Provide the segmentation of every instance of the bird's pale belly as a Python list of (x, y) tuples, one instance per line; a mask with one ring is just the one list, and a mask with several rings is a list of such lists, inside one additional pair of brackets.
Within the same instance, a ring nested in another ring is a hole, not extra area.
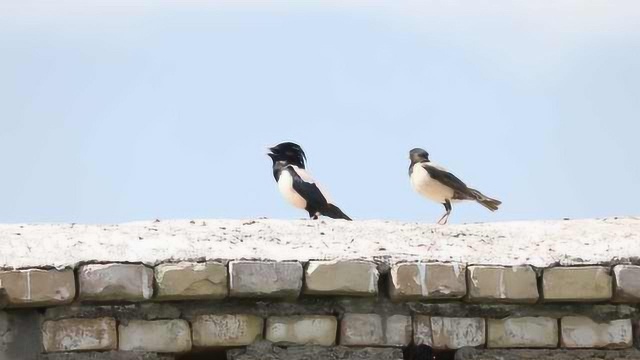
[(280, 192), (287, 201), (295, 207), (302, 209), (305, 209), (307, 204), (306, 200), (295, 191), (293, 187), (293, 179), (287, 171), (283, 171), (280, 176), (278, 182), (278, 187)]
[(454, 194), (454, 190), (435, 180), (430, 177), (427, 171), (420, 166), (414, 168), (414, 170), (411, 176), (411, 183), (415, 191), (433, 201), (440, 203), (444, 203), (448, 199), (452, 199)]

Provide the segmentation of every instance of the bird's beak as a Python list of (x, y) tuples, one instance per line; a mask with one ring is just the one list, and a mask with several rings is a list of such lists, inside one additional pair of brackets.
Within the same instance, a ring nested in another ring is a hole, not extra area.
[(267, 150), (266, 155), (273, 155), (273, 147), (267, 147), (266, 150)]

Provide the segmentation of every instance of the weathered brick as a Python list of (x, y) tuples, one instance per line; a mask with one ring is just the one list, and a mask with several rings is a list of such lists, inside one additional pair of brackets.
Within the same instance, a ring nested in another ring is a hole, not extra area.
[(376, 346), (383, 345), (385, 341), (381, 316), (377, 314), (345, 314), (341, 322), (340, 327), (341, 334), (340, 337), (340, 345), (357, 346)]
[(79, 351), (98, 350), (115, 350), (117, 346), (116, 320), (112, 318), (97, 318), (95, 319), (68, 319), (44, 322), (42, 327), (43, 343), (45, 352)]
[(305, 293), (319, 295), (336, 295), (359, 296), (376, 296), (378, 289), (378, 273), (376, 264), (371, 262), (363, 261), (310, 261), (306, 268), (305, 275)]
[(406, 346), (411, 343), (412, 335), (412, 320), (410, 316), (404, 315), (392, 315), (382, 319), (385, 322), (384, 331), (385, 340), (383, 345), (387, 346)]
[(557, 301), (592, 302), (602, 301), (611, 299), (612, 295), (612, 278), (607, 267), (597, 266), (590, 266), (586, 267), (558, 267), (544, 270), (543, 277), (543, 295), (545, 301)]
[(414, 344), (419, 345), (423, 345), (433, 346), (433, 337), (431, 327), (431, 317), (424, 315), (415, 315), (413, 319), (413, 338)]
[(468, 269), (468, 297), (470, 301), (477, 302), (525, 303), (535, 303), (539, 298), (536, 275), (535, 271), (529, 266), (516, 266), (512, 267), (494, 266), (470, 266)]
[(266, 339), (274, 343), (287, 345), (291, 344), (308, 345), (315, 345), (330, 346), (335, 344), (337, 332), (337, 320), (334, 316), (306, 315), (304, 316), (290, 316), (284, 317), (280, 316), (268, 317), (266, 327)]
[(216, 262), (198, 263), (181, 262), (179, 263), (169, 263), (156, 266), (154, 271), (157, 288), (155, 299), (160, 300), (182, 300), (205, 299), (219, 299), (224, 298), (228, 295), (227, 278), (227, 270), (225, 265)]
[(153, 270), (143, 265), (113, 263), (115, 264), (94, 264), (81, 266), (78, 271), (80, 299), (84, 301), (129, 301), (134, 302), (147, 300), (151, 298), (153, 294)]
[(66, 304), (72, 302), (76, 294), (75, 279), (73, 270), (56, 270), (28, 269), (27, 270), (5, 271), (0, 271), (0, 289), (6, 290), (7, 306), (12, 307), (47, 306), (52, 306)]
[(577, 316), (570, 316), (561, 318), (561, 341), (562, 347), (569, 348), (597, 348), (618, 349), (631, 347), (633, 342), (632, 325), (630, 319), (618, 320), (602, 323), (597, 323), (590, 318)]
[(391, 268), (390, 295), (392, 299), (397, 301), (406, 300), (435, 299), (454, 299), (463, 297), (466, 293), (465, 266), (459, 264), (429, 263), (401, 263), (395, 265)]
[(119, 350), (130, 351), (138, 351), (168, 353), (178, 353), (190, 351), (192, 345), (191, 338), (191, 331), (187, 321), (178, 319), (172, 320), (156, 320), (152, 321), (132, 320), (118, 326), (119, 346)]
[(489, 348), (554, 348), (558, 346), (558, 319), (543, 317), (521, 317), (519, 318), (493, 319), (488, 319), (488, 325), (487, 344)]
[(614, 301), (619, 302), (636, 303), (640, 302), (640, 266), (632, 265), (618, 265), (613, 268), (613, 271), (615, 283), (615, 288)]
[(193, 345), (197, 347), (219, 347), (242, 346), (250, 344), (255, 341), (262, 338), (264, 321), (262, 318), (251, 315), (202, 315), (197, 317), (192, 323), (193, 341)]
[(303, 272), (302, 265), (298, 262), (270, 262), (248, 261), (234, 261), (229, 264), (230, 282), (230, 294), (235, 297), (268, 298), (297, 298), (301, 292)]
[(433, 344), (433, 348), (438, 349), (459, 349), (463, 347), (473, 347), (480, 346), (485, 344), (485, 320), (481, 318), (459, 318), (431, 317), (431, 327)]

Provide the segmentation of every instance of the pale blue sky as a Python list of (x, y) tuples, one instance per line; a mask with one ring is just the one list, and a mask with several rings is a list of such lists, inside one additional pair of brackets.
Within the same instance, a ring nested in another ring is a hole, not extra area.
[(297, 140), (307, 151), (310, 172), (329, 189), (339, 206), (354, 219), (386, 219), (433, 222), (443, 213), (443, 207), (421, 198), (411, 190), (407, 174), (409, 148), (422, 147), (470, 185), (505, 202), (494, 215), (475, 203), (456, 205), (450, 222), (640, 215), (640, 1), (566, 1), (281, 1), (277, 2), (131, 1), (47, 1), (3, 0), (0, 7), (0, 222), (115, 222), (159, 218), (301, 218), (307, 214), (290, 207), (279, 196), (264, 148), (282, 140)]

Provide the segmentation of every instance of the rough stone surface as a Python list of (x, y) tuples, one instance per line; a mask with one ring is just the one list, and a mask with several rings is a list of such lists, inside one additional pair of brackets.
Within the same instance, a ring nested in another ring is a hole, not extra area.
[(236, 297), (284, 298), (297, 298), (301, 292), (303, 272), (302, 265), (298, 262), (270, 262), (248, 261), (234, 261), (229, 263), (230, 283), (230, 295)]
[(115, 350), (117, 347), (117, 340), (116, 321), (112, 318), (98, 318), (96, 319), (68, 319), (56, 321), (45, 321), (42, 326), (42, 331), (43, 343), (45, 352), (81, 351), (96, 350)]
[(390, 264), (405, 261), (452, 262), (492, 265), (529, 265), (544, 268), (558, 264), (562, 265), (607, 264), (613, 260), (636, 259), (640, 251), (640, 217), (561, 221), (527, 221), (439, 226), (431, 223), (405, 223), (389, 221), (347, 221), (324, 219), (318, 222), (277, 220), (200, 220), (150, 221), (113, 225), (51, 225), (47, 224), (35, 225), (14, 224), (0, 225), (0, 268), (54, 267), (59, 268), (74, 267), (81, 262), (139, 262), (151, 265), (169, 261), (198, 261), (222, 259), (263, 259), (280, 260), (359, 259), (386, 262)]
[(357, 346), (381, 346), (385, 341), (381, 315), (377, 314), (345, 314), (340, 325), (340, 345)]
[(332, 316), (316, 316), (309, 315), (305, 316), (294, 316), (284, 317), (280, 316), (268, 317), (266, 325), (266, 339), (277, 344), (288, 345), (292, 344), (305, 345), (315, 345), (330, 346), (335, 345), (337, 332), (337, 319)]
[(631, 347), (633, 342), (632, 325), (630, 319), (619, 320), (615, 320), (605, 323), (597, 323), (586, 317), (581, 317), (569, 316), (561, 319), (561, 342), (563, 347), (568, 348), (601, 348), (618, 349)]
[(183, 262), (179, 263), (172, 263), (157, 265), (154, 270), (157, 289), (155, 299), (160, 300), (178, 300), (201, 299), (219, 299), (224, 298), (228, 295), (227, 278), (227, 270), (225, 265), (217, 262), (198, 263)]
[(75, 286), (75, 279), (73, 270), (54, 270), (26, 269), (28, 270), (6, 271), (0, 271), (0, 287), (6, 291), (7, 305), (11, 307), (42, 306), (51, 306), (65, 304), (72, 302), (75, 296), (76, 291)]
[(119, 349), (125, 351), (138, 351), (168, 353), (180, 353), (189, 351), (192, 345), (191, 336), (191, 330), (188, 322), (184, 320), (175, 319), (173, 320), (165, 320), (145, 321), (135, 320), (118, 326), (119, 345)]
[(401, 263), (394, 265), (391, 269), (391, 280), (389, 283), (391, 298), (397, 301), (404, 300), (437, 299), (452, 299), (464, 297), (466, 293), (465, 271), (466, 267), (458, 264), (424, 263)]
[(521, 318), (495, 319), (488, 319), (487, 347), (491, 348), (554, 348), (558, 347), (558, 319), (542, 317), (523, 317)]
[(588, 266), (584, 267), (558, 267), (544, 270), (543, 277), (543, 293), (545, 301), (575, 301), (584, 302), (609, 300), (612, 296), (612, 278), (610, 274), (609, 268), (600, 266)]
[(413, 303), (407, 304), (411, 311), (417, 314), (447, 317), (475, 317), (494, 318), (517, 317), (547, 317), (558, 318), (566, 316), (587, 316), (598, 321), (606, 321), (624, 318), (633, 318), (640, 317), (640, 310), (629, 305), (615, 304), (565, 303), (510, 304), (484, 304), (453, 302), (446, 303)]
[(383, 321), (386, 323), (384, 327), (385, 342), (384, 343), (385, 346), (406, 346), (411, 342), (412, 336), (412, 320), (410, 316), (404, 315), (392, 315), (387, 317)]
[(485, 320), (481, 318), (457, 318), (431, 317), (431, 326), (433, 343), (432, 346), (435, 349), (459, 349), (463, 347), (473, 347), (485, 345)]
[(305, 294), (326, 295), (370, 296), (376, 296), (378, 289), (378, 278), (379, 276), (376, 264), (372, 262), (358, 261), (310, 261), (305, 270)]
[(18, 310), (0, 311), (0, 360), (36, 359), (42, 351), (41, 324), (41, 315), (35, 310), (20, 309)]
[(636, 303), (640, 302), (640, 266), (628, 265), (618, 265), (613, 268), (615, 287), (614, 301), (619, 302), (625, 302)]
[(433, 336), (431, 328), (431, 320), (430, 316), (422, 315), (415, 315), (413, 319), (413, 339), (415, 345), (423, 345), (433, 346)]
[(526, 350), (519, 349), (505, 350), (481, 350), (468, 348), (457, 351), (455, 355), (455, 360), (636, 360), (640, 359), (640, 351), (636, 350), (626, 350), (622, 351), (610, 350)]
[(203, 315), (197, 317), (192, 323), (193, 345), (197, 347), (217, 347), (242, 346), (250, 344), (256, 340), (262, 339), (264, 320), (259, 317), (251, 315)]
[(485, 302), (532, 303), (536, 303), (539, 297), (537, 285), (537, 280), (535, 271), (529, 266), (516, 266), (512, 267), (494, 266), (470, 266), (468, 269), (468, 297), (470, 301), (477, 302)]
[(79, 291), (80, 300), (85, 301), (142, 301), (150, 299), (153, 295), (153, 270), (143, 265), (127, 264), (94, 264), (81, 266), (78, 271)]
[(227, 353), (228, 360), (331, 360), (403, 360), (403, 355), (401, 349), (387, 348), (354, 348), (342, 346), (332, 347), (310, 346), (294, 346), (286, 348), (277, 347), (268, 342), (259, 342), (249, 346), (245, 349), (239, 349), (229, 350)]
[(55, 353), (45, 354), (40, 358), (36, 358), (39, 360), (175, 360), (174, 355), (164, 354), (131, 352), (117, 351), (109, 351), (107, 352), (90, 352), (68, 353)]

